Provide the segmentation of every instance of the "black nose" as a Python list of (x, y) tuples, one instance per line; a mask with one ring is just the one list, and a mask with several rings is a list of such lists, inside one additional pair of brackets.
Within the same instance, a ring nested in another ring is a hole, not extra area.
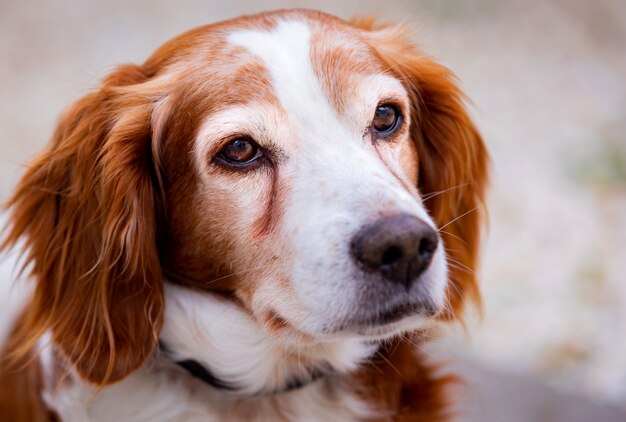
[(400, 214), (390, 217), (382, 218), (360, 230), (354, 237), (351, 244), (351, 253), (354, 260), (367, 270), (377, 273), (394, 282), (410, 286), (429, 265), (438, 244), (438, 234), (432, 227), (422, 220), (409, 214)]

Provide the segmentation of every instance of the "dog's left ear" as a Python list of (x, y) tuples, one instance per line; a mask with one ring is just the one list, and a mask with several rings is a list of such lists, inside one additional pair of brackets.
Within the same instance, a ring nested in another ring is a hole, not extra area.
[(418, 163), (418, 187), (425, 200), (425, 205), (433, 217), (446, 247), (450, 276), (448, 295), (452, 311), (445, 317), (452, 318), (458, 315), (463, 306), (465, 299), (469, 298), (479, 305), (480, 298), (476, 275), (482, 225), (485, 213), (483, 204), (488, 176), (488, 155), (480, 135), (470, 119), (463, 104), (463, 95), (455, 83), (453, 73), (426, 56), (414, 46), (407, 28), (401, 25), (376, 27), (372, 20), (354, 21), (354, 26), (363, 30), (362, 34), (383, 61), (391, 74), (400, 79), (410, 95), (411, 103), (411, 136), (417, 147)]

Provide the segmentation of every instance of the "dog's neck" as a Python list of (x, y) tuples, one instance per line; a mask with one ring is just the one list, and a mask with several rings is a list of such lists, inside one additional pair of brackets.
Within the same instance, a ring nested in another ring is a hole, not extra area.
[[(191, 376), (200, 380), (212, 387), (216, 389), (236, 393), (239, 387), (233, 386), (222, 380), (216, 377), (204, 366), (197, 361), (192, 359), (181, 361), (175, 361), (176, 364), (188, 372)], [(267, 390), (258, 392), (256, 396), (271, 396), (291, 392), (305, 387), (315, 382), (332, 374), (331, 370), (325, 371), (313, 368), (305, 376), (295, 377), (282, 388), (278, 390)], [(165, 354), (168, 351), (162, 346), (161, 349)]]
[(163, 357), (176, 363), (191, 375), (203, 381), (211, 387), (238, 396), (262, 396), (282, 393), (302, 388), (327, 376), (347, 373), (354, 370), (377, 350), (378, 345), (360, 340), (352, 339), (295, 347), (269, 334), (237, 304), (214, 295), (191, 290), (166, 283), (166, 309), (163, 328), (160, 337)]
[(221, 387), (215, 387), (191, 375), (162, 353), (157, 353), (150, 362), (121, 381), (103, 388), (84, 382), (70, 366), (67, 373), (61, 377), (55, 377), (55, 368), (64, 360), (61, 355), (56, 353), (49, 332), (41, 341), (40, 362), (43, 373), (42, 397), (44, 402), (62, 421), (121, 421), (146, 422), (182, 420), (189, 421), (211, 421), (232, 422), (244, 420), (261, 422), (271, 420), (302, 420), (317, 422), (332, 420), (351, 421), (364, 421), (379, 418), (384, 412), (360, 397), (351, 382), (350, 376), (334, 373), (295, 389), (287, 391), (276, 391), (269, 394), (243, 394), (252, 389), (228, 391)]
[[(242, 420), (277, 420), (289, 415), (290, 420), (324, 421), (329, 420), (368, 420), (379, 412), (358, 397), (350, 381), (350, 374), (373, 355), (378, 348), (375, 344), (354, 340), (338, 341), (294, 349), (267, 333), (238, 304), (214, 295), (165, 284), (166, 308), (163, 328), (160, 335), (161, 347), (149, 362), (124, 380), (102, 388), (85, 383), (69, 365), (68, 374), (60, 379), (54, 373), (61, 355), (55, 353), (49, 332), (40, 340), (40, 359), (44, 380), (43, 401), (64, 420), (128, 420), (129, 415), (140, 421), (197, 420), (237, 421)], [(186, 368), (181, 367), (181, 362), (187, 362)]]

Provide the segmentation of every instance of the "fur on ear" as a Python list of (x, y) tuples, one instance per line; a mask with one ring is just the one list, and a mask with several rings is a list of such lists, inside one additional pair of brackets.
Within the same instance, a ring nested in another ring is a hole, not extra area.
[(388, 67), (389, 72), (401, 80), (411, 97), (412, 109), (411, 134), (417, 145), (418, 157), (418, 187), (425, 200), (425, 205), (433, 217), (446, 247), (450, 272), (448, 292), (450, 307), (444, 318), (458, 317), (466, 299), (472, 299), (480, 308), (480, 296), (476, 276), (482, 226), (486, 212), (483, 206), (488, 178), (489, 157), (480, 135), (467, 114), (463, 104), (464, 96), (456, 85), (454, 76), (448, 69), (432, 60), (417, 49), (412, 42), (408, 28), (402, 25), (374, 27), (373, 20), (361, 20), (353, 23), (364, 30), (363, 35)]
[(33, 296), (16, 333), (15, 348), (7, 352), (19, 357), (27, 354), (44, 331), (50, 330), (54, 340), (82, 377), (93, 383), (106, 384), (119, 380), (140, 366), (157, 344), (164, 303), (157, 243), (158, 170), (153, 165), (151, 138), (152, 103), (124, 88), (145, 82), (149, 78), (140, 66), (128, 65), (119, 68), (106, 79), (100, 89), (76, 102), (61, 119), (49, 148), (29, 166), (7, 206), (13, 212), (4, 248), (23, 240), (26, 264), (36, 284)]

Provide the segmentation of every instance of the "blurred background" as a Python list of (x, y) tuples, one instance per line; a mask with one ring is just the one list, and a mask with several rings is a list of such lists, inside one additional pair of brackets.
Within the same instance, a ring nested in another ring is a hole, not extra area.
[[(117, 63), (143, 62), (158, 45), (183, 31), (199, 25), (257, 11), (287, 7), (317, 8), (344, 17), (375, 15), (383, 21), (409, 20), (421, 34), (415, 42), (456, 73), (471, 102), (471, 111), (492, 152), (493, 178), (489, 207), (491, 220), (481, 273), (485, 309), (483, 318), (471, 317), (467, 329), (453, 329), (428, 352), (465, 375), (469, 382), (459, 390), (461, 421), (626, 421), (626, 140), (626, 0), (442, 1), (382, 1), (364, 0), (324, 1), (180, 0), (36, 1), (0, 0), (0, 201), (7, 198), (29, 159), (47, 143), (59, 112), (98, 83)], [(21, 289), (7, 285), (12, 269), (4, 262), (0, 266), (0, 318), (10, 314), (20, 302)]]

